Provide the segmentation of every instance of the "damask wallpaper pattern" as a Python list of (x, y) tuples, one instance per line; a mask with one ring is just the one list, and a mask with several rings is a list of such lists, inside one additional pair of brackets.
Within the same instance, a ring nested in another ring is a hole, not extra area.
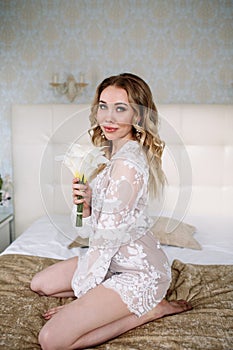
[(233, 73), (232, 66), (233, 44), (233, 0), (65, 0), (0, 0), (0, 80), (1, 88), (0, 121), (1, 125), (0, 142), (0, 174), (11, 173), (11, 144), (10, 117), (12, 104), (39, 103), (69, 103), (65, 96), (57, 96), (49, 85), (54, 73), (58, 73), (62, 82), (70, 72), (78, 80), (80, 73), (84, 73), (88, 86), (82, 94), (74, 103), (91, 102), (97, 83), (106, 76), (126, 71), (141, 75), (150, 84), (157, 103), (231, 103), (233, 96)]

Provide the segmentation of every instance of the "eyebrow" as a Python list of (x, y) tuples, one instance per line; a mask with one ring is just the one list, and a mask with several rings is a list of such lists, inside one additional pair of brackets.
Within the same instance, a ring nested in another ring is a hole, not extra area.
[[(128, 106), (128, 104), (124, 102), (117, 102), (113, 104), (116, 105), (123, 105)], [(101, 103), (108, 104), (108, 103), (102, 100), (100, 100), (99, 103)]]

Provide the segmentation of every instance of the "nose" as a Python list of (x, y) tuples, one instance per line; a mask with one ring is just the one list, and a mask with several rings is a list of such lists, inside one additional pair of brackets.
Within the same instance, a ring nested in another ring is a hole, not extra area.
[(109, 116), (108, 115), (105, 119), (105, 123), (112, 124), (114, 123), (112, 118)]
[(105, 121), (107, 123), (113, 123), (115, 122), (115, 118), (114, 107), (110, 106), (109, 107), (107, 111), (106, 110)]

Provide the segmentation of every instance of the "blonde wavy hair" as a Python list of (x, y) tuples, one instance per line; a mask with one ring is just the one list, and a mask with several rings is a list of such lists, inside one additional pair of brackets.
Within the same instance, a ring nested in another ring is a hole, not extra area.
[(149, 183), (150, 195), (154, 196), (158, 194), (158, 189), (162, 188), (165, 182), (165, 176), (162, 167), (162, 163), (161, 159), (165, 144), (160, 138), (158, 132), (158, 112), (154, 102), (151, 91), (147, 83), (139, 77), (130, 73), (123, 73), (118, 75), (109, 77), (102, 81), (97, 88), (95, 96), (92, 104), (90, 117), (91, 127), (89, 131), (94, 145), (99, 146), (106, 146), (106, 156), (109, 157), (111, 152), (111, 142), (103, 138), (101, 129), (97, 122), (97, 117), (96, 119), (99, 104), (100, 96), (103, 90), (109, 86), (115, 86), (124, 89), (127, 93), (129, 102), (135, 113), (133, 124), (132, 126), (134, 139), (137, 140), (142, 147), (146, 155), (149, 166)]

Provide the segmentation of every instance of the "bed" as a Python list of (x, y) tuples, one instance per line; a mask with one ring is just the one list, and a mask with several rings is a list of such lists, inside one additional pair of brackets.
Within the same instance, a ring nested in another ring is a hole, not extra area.
[[(150, 203), (149, 214), (155, 218), (154, 234), (158, 236), (172, 266), (172, 281), (166, 297), (171, 300), (184, 298), (192, 303), (193, 310), (177, 315), (170, 316), (147, 324), (130, 331), (117, 338), (96, 347), (98, 349), (120, 350), (147, 349), (232, 349), (233, 339), (233, 218), (233, 105), (159, 105), (161, 119), (161, 134), (167, 144), (163, 161), (169, 184), (160, 200)], [(72, 176), (55, 159), (57, 155), (64, 154), (71, 142), (89, 143), (87, 136), (89, 105), (14, 105), (12, 112), (12, 135), (14, 178), (15, 240), (0, 256), (0, 304), (1, 310), (0, 333), (0, 349), (40, 349), (37, 339), (39, 331), (45, 322), (42, 317), (43, 311), (54, 306), (70, 302), (73, 298), (61, 298), (41, 297), (30, 291), (29, 284), (32, 277), (36, 272), (57, 261), (79, 254), (83, 242), (77, 241), (76, 233), (70, 222), (71, 200), (70, 180)]]

